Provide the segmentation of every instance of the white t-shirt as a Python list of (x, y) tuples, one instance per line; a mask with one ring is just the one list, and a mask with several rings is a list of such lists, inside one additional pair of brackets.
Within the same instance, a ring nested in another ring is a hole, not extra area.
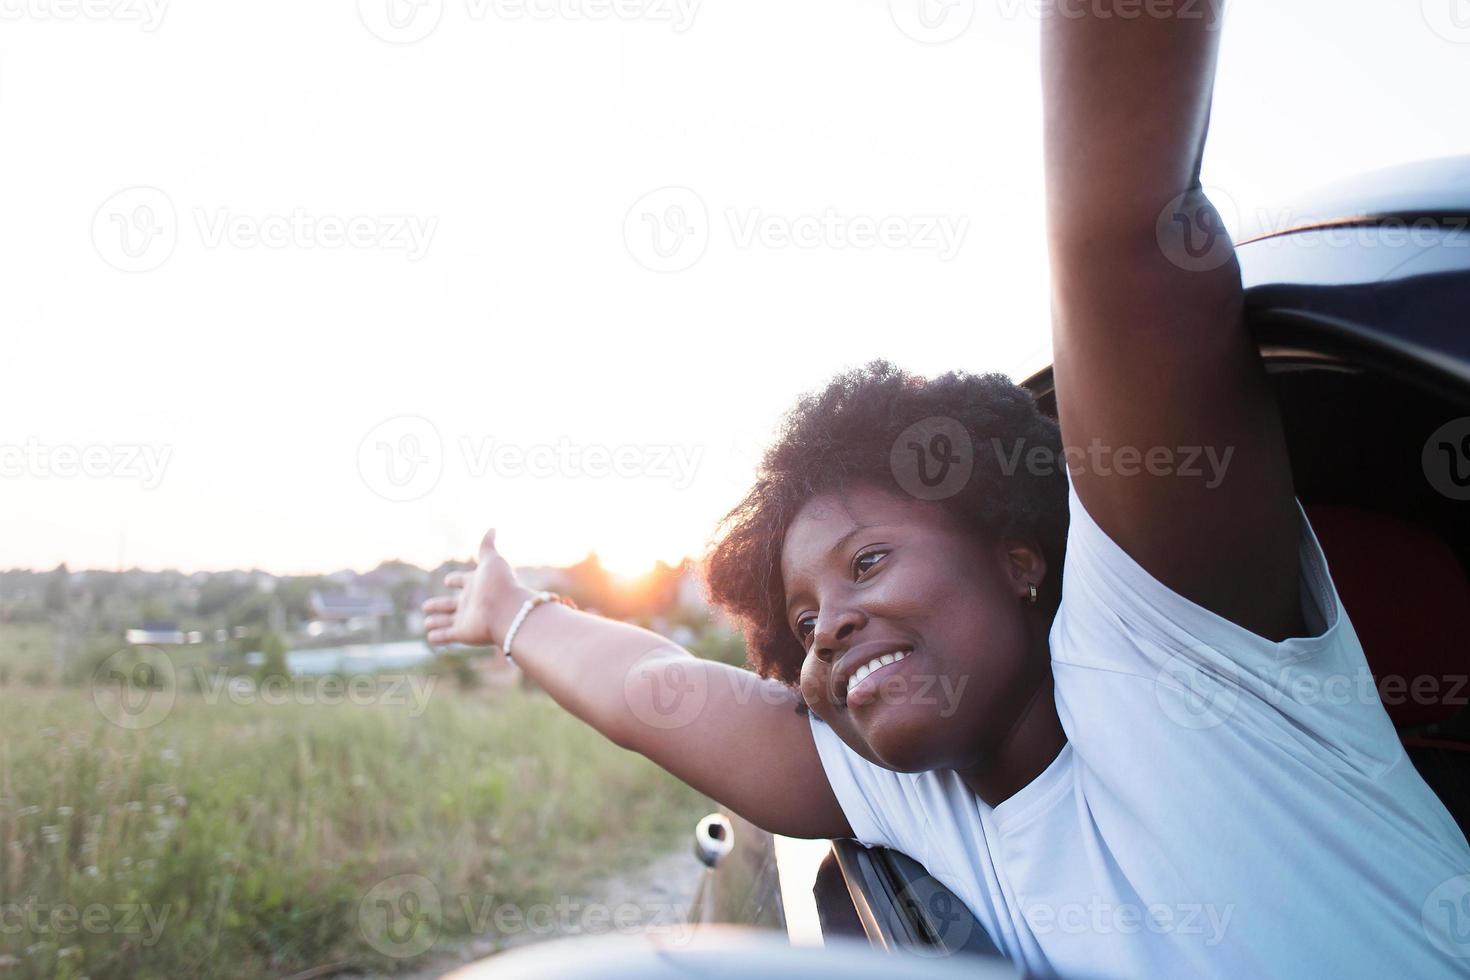
[(1470, 974), (1470, 847), (1456, 823), (1412, 766), (1377, 695), (1359, 640), (1339, 601), (1317, 538), (1302, 513), (1300, 549), (1303, 608), (1312, 635), (1272, 643), (1171, 591), (1144, 570), (1094, 522), (1069, 484), (1070, 523), (1060, 607), (1050, 633), (1056, 704), (1069, 742), (1049, 766), (1018, 793), (992, 809), (964, 785), (952, 769), (900, 774), (864, 760), (813, 714), (813, 734), (830, 782), (858, 841), (906, 852), (964, 901), (1007, 957), (1030, 973), (1071, 977), (1432, 977)]

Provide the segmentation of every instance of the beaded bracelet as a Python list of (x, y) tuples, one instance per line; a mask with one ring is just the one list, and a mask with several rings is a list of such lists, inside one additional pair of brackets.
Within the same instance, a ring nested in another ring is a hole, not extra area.
[(505, 640), (502, 645), (502, 650), (507, 661), (511, 661), (511, 646), (513, 638), (525, 619), (536, 606), (546, 602), (557, 602), (575, 609), (576, 605), (570, 598), (551, 591), (543, 590), (532, 595), (525, 600), (518, 611), (507, 631)]

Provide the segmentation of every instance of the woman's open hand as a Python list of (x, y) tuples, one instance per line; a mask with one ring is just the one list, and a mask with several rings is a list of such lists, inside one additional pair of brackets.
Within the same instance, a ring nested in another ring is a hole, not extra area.
[(445, 577), (445, 583), (451, 590), (450, 594), (431, 598), (424, 603), (426, 638), (431, 645), (457, 643), (472, 646), (500, 645), (517, 609), (532, 593), (519, 582), (509, 564), (494, 547), (495, 530), (491, 528), (481, 541), (476, 568), (451, 573)]

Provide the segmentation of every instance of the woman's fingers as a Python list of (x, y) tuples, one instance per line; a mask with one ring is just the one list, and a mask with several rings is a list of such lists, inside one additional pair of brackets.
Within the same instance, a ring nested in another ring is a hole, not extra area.
[(451, 588), (460, 589), (464, 588), (469, 584), (473, 571), (455, 571), (446, 575), (444, 581), (447, 586)]
[(428, 643), (435, 646), (448, 644), (453, 642), (452, 630), (448, 629), (438, 629), (429, 631), (426, 637)]
[(454, 616), (447, 614), (435, 614), (427, 617), (425, 621), (425, 628), (429, 631), (430, 637), (434, 632), (445, 630), (452, 626), (454, 621)]
[(447, 613), (452, 614), (457, 611), (459, 600), (456, 595), (434, 596), (426, 601), (421, 606), (422, 611), (426, 613)]

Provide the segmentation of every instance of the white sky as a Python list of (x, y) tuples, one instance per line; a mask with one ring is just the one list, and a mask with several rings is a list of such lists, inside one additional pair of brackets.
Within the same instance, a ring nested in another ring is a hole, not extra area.
[[(103, 16), (67, 17), (66, 0), (0, 2), (0, 265), (0, 566), (266, 568), (277, 572), (365, 568), (391, 556), (426, 564), (469, 552), (483, 526), (499, 525), (501, 550), (516, 563), (569, 562), (594, 549), (625, 571), (699, 551), (718, 518), (741, 494), (774, 423), (795, 398), (844, 367), (885, 355), (914, 371), (1001, 370), (1019, 378), (1047, 361), (1036, 24), (1023, 0), (957, 0), (951, 18), (975, 9), (968, 29), (943, 45), (914, 41), (913, 0), (618, 1), (650, 10), (644, 20), (588, 19), (573, 0), (526, 0), (551, 17), (518, 16), (512, 0), (427, 0), (414, 32), (442, 6), (437, 27), (417, 43), (385, 43), (385, 0), (232, 4), (147, 0), (162, 18), (148, 31), (136, 20), (145, 0), (89, 0)], [(1228, 23), (1206, 177), (1244, 209), (1285, 200), (1317, 183), (1395, 162), (1467, 152), (1465, 93), (1470, 90), (1470, 1), (1239, 0)], [(751, 214), (787, 223), (829, 211), (846, 219), (943, 217), (968, 223), (952, 258), (930, 247), (780, 247), (740, 238)], [(430, 231), (423, 248), (325, 247), (296, 235), (276, 247), (213, 237), (223, 216), (250, 229), (298, 211), (310, 221), (408, 217)], [(565, 438), (573, 448), (633, 446), (650, 465), (642, 476), (529, 475), (477, 470), (473, 447), (554, 445)], [(656, 272), (640, 198), (669, 185), (695, 192), (651, 201), (703, 205), (709, 220), (685, 208), (705, 251), (685, 270)], [(130, 273), (117, 221), (161, 200), (178, 222)], [(30, 451), (90, 447), (109, 476), (63, 475)], [(418, 435), (419, 483), (393, 487), (379, 444), (411, 451)], [(661, 445), (699, 455), (687, 486), (651, 455)], [(123, 455), (137, 445), (169, 456), (156, 487)], [(113, 200), (135, 185), (157, 190)]]

